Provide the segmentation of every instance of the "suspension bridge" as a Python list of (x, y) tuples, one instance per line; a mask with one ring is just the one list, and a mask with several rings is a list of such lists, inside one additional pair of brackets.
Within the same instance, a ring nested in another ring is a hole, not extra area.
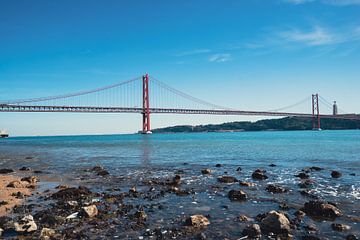
[[(195, 114), (218, 115), (245, 115), (254, 116), (295, 117), (312, 118), (313, 124), (313, 129), (321, 129), (321, 118), (347, 119), (356, 120), (360, 120), (360, 115), (352, 114), (338, 114), (337, 107), (322, 97), (318, 94), (313, 94), (305, 99), (294, 104), (277, 109), (268, 111), (250, 111), (233, 109), (213, 104), (185, 93), (176, 89), (157, 79), (146, 74), (146, 75), (104, 87), (91, 90), (61, 95), (37, 98), (23, 99), (0, 101), (0, 112), (60, 112), (93, 113), (135, 113), (142, 114), (142, 133), (146, 134), (151, 133), (150, 114)], [(306, 102), (311, 99), (311, 111), (307, 113), (284, 111)], [(333, 114), (320, 114), (320, 103), (333, 110)]]

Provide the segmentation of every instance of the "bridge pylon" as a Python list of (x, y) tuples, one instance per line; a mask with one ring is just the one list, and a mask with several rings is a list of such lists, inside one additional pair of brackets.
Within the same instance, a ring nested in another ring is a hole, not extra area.
[(150, 119), (150, 111), (149, 92), (149, 75), (147, 74), (145, 74), (142, 79), (143, 83), (143, 107), (142, 114), (143, 118), (142, 125), (142, 134), (151, 134)]
[(319, 95), (317, 94), (312, 94), (312, 122), (313, 130), (321, 130), (320, 110), (319, 107)]

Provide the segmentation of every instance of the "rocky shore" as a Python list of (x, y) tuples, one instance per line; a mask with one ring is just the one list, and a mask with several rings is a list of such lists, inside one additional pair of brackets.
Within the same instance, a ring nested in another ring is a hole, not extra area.
[[(56, 187), (48, 187), (39, 192), (35, 183), (46, 178), (46, 173), (32, 171), (27, 166), (18, 170), (8, 169), (0, 169), (0, 197), (2, 203), (0, 207), (0, 235), (6, 239), (184, 239), (302, 239), (306, 240), (327, 239), (344, 239), (351, 240), (358, 239), (360, 232), (360, 200), (355, 198), (348, 201), (335, 196), (331, 198), (317, 190), (324, 180), (328, 181), (328, 188), (336, 186), (343, 175), (340, 171), (320, 168), (315, 166), (294, 170), (288, 174), (292, 176), (289, 182), (280, 181), (274, 169), (280, 168), (273, 163), (261, 169), (246, 169), (241, 166), (225, 166), (221, 164), (206, 167), (184, 164), (177, 167), (161, 167), (141, 169), (137, 168), (121, 173), (114, 173), (100, 166), (95, 166), (84, 169), (79, 169), (77, 174), (69, 184), (58, 183)], [(348, 177), (356, 177), (355, 172)]]

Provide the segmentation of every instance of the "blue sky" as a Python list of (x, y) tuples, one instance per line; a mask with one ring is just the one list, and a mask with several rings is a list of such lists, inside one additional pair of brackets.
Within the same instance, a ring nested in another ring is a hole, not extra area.
[[(71, 0), (53, 1), (42, 0), (32, 1), (0, 1), (0, 100), (37, 97), (89, 89), (136, 77), (148, 72), (172, 86), (192, 95), (217, 104), (239, 109), (262, 110), (275, 109), (298, 101), (317, 92), (330, 101), (336, 100), (345, 112), (360, 112), (359, 99), (360, 79), (360, 0), (246, 0), (148, 1), (111, 1)], [(128, 114), (107, 115), (95, 114), (46, 114), (0, 113), (0, 129), (6, 129), (16, 135), (44, 135), (98, 133), (122, 133), (138, 131), (141, 125), (141, 116)], [(213, 123), (240, 120), (255, 120), (248, 117), (206, 116), (161, 116), (152, 117), (153, 127), (181, 124)], [(298, 111), (310, 111), (310, 106), (304, 106)]]

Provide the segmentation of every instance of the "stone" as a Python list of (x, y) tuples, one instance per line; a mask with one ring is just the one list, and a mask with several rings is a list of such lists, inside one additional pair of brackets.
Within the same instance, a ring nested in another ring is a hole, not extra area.
[(251, 182), (247, 182), (241, 181), (239, 183), (240, 186), (250, 187), (254, 187), (256, 184)]
[(354, 234), (350, 234), (346, 236), (346, 240), (358, 240), (358, 239)]
[(309, 232), (317, 232), (319, 230), (316, 225), (312, 224), (311, 224), (304, 226), (304, 229)]
[(257, 224), (254, 224), (246, 226), (246, 228), (242, 231), (242, 235), (245, 236), (246, 236), (251, 239), (252, 238), (256, 238), (261, 236), (261, 229), (259, 225)]
[(14, 223), (14, 228), (16, 232), (32, 232), (37, 230), (37, 226), (34, 220), (32, 215), (26, 215), (19, 221)]
[(305, 217), (306, 213), (300, 210), (297, 210), (294, 214), (297, 218), (301, 218)]
[(187, 223), (192, 226), (198, 228), (206, 227), (206, 226), (210, 225), (210, 221), (205, 216), (201, 215), (193, 215), (189, 218), (187, 219)]
[(269, 167), (276, 167), (278, 165), (272, 164), (270, 164)]
[(304, 180), (300, 183), (297, 185), (301, 188), (309, 188), (313, 186), (315, 182), (314, 180), (310, 179), (306, 179)]
[(310, 176), (307, 174), (303, 172), (298, 173), (300, 174), (295, 175), (295, 177), (299, 177), (301, 179), (308, 179)]
[(287, 189), (283, 188), (283, 187), (272, 184), (268, 184), (270, 185), (267, 185), (266, 189), (268, 192), (275, 193), (283, 193), (287, 192)]
[(237, 217), (237, 220), (241, 222), (246, 222), (250, 221), (250, 218), (245, 215), (239, 215), (241, 216)]
[(20, 168), (19, 171), (30, 171), (31, 169), (31, 168), (23, 166), (23, 167)]
[(62, 190), (66, 189), (71, 188), (67, 185), (59, 185), (54, 188)]
[(55, 234), (56, 233), (55, 230), (48, 228), (42, 228), (40, 235), (40, 238), (44, 240), (52, 239), (50, 238), (53, 237)]
[(335, 206), (326, 202), (320, 201), (311, 201), (304, 204), (304, 208), (302, 210), (307, 214), (314, 217), (320, 217), (334, 219), (342, 215), (341, 211)]
[(269, 178), (265, 175), (266, 171), (258, 169), (256, 170), (252, 173), (252, 178), (258, 180), (265, 180)]
[(324, 169), (319, 167), (313, 166), (309, 168), (311, 171), (320, 171)]
[(235, 170), (239, 172), (240, 171), (242, 171), (242, 169), (243, 168), (239, 167)]
[(204, 169), (200, 171), (202, 172), (200, 173), (205, 174), (210, 174), (211, 173), (211, 169)]
[(134, 216), (140, 221), (146, 221), (147, 217), (147, 214), (144, 212), (146, 211), (140, 210), (136, 212)]
[(215, 167), (220, 168), (218, 167), (222, 167), (222, 164), (216, 164)]
[(82, 208), (79, 214), (82, 216), (84, 216), (88, 218), (90, 218), (94, 217), (98, 214), (98, 210), (96, 206), (97, 205), (92, 205), (83, 207)]
[(7, 187), (12, 188), (25, 188), (26, 186), (27, 185), (23, 183), (20, 181), (16, 180), (11, 182), (7, 185)]
[(289, 233), (291, 229), (290, 228), (290, 222), (288, 218), (282, 213), (280, 213), (276, 211), (269, 211), (261, 221), (261, 228), (263, 231), (268, 233), (271, 232), (275, 234), (280, 234)]
[(246, 193), (241, 190), (231, 190), (228, 194), (229, 199), (233, 201), (244, 201), (248, 198), (247, 197)]
[(20, 180), (23, 181), (28, 182), (30, 184), (34, 184), (38, 182), (40, 180), (35, 176), (31, 176), (27, 177), (24, 177)]
[(339, 178), (343, 175), (338, 171), (332, 171), (331, 174), (332, 178)]
[(175, 177), (173, 179), (173, 184), (176, 185), (180, 185), (181, 183), (181, 176), (179, 175), (175, 175)]
[(218, 181), (222, 183), (233, 183), (238, 182), (237, 178), (230, 176), (222, 176), (218, 178)]
[(0, 169), (0, 174), (6, 174), (14, 172), (14, 170), (10, 169)]
[(75, 187), (63, 189), (51, 195), (53, 196), (50, 196), (54, 199), (63, 200), (76, 200), (80, 198), (85, 198), (92, 194), (92, 193), (88, 188), (81, 186), (77, 187), (79, 188), (73, 188)]
[(343, 231), (347, 231), (351, 229), (352, 228), (348, 225), (337, 223), (332, 223), (331, 226), (333, 230), (342, 232)]
[(110, 174), (107, 170), (100, 170), (102, 171), (98, 171), (97, 174), (99, 176), (106, 176)]

